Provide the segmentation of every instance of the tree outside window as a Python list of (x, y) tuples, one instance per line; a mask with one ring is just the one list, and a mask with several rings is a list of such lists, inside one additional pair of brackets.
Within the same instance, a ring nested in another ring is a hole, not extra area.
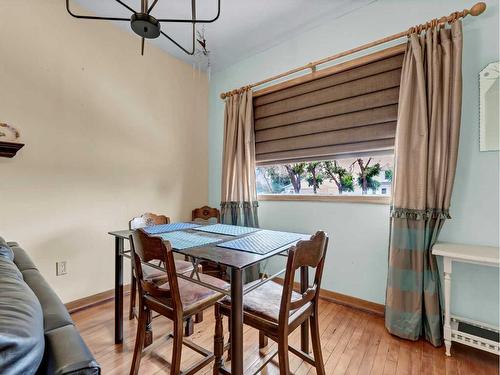
[(286, 194), (319, 195), (390, 195), (393, 173), (393, 156), (380, 156), (376, 157), (362, 157), (346, 159), (339, 159), (320, 161), (289, 163), (270, 166), (260, 166), (256, 168), (257, 186), (258, 194)]

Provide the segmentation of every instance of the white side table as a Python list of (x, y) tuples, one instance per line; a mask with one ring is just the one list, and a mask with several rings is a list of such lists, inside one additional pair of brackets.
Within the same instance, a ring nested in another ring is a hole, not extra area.
[(444, 335), (446, 350), (446, 355), (450, 356), (451, 343), (454, 341), (499, 355), (500, 355), (500, 346), (498, 338), (499, 332), (499, 327), (495, 327), (484, 323), (461, 317), (453, 316), (450, 311), (451, 303), (452, 262), (460, 262), (476, 264), (487, 266), (500, 267), (500, 249), (496, 247), (443, 243), (438, 242), (433, 247), (432, 254), (443, 257), (444, 269), (444, 290), (445, 312), (444, 323)]

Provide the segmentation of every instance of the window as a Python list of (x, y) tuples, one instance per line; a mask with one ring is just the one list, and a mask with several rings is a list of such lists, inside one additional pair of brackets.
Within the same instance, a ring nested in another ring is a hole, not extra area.
[(264, 198), (268, 196), (358, 196), (380, 198), (371, 200), (386, 204), (391, 193), (391, 188), (401, 69), (404, 53), (404, 46), (396, 46), (331, 67), (257, 91), (254, 95), (253, 103), (254, 111), (257, 191)]
[(354, 196), (358, 195), (383, 196), (389, 196), (391, 191), (393, 166), (393, 156), (382, 156), (351, 158), (321, 161), (290, 163), (256, 167), (257, 194), (288, 195)]

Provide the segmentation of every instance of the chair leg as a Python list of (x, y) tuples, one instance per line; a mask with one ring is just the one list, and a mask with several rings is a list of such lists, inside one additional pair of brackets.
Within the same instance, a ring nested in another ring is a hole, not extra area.
[(213, 375), (219, 375), (219, 370), (224, 364), (223, 358), (224, 346), (223, 319), (220, 310), (220, 308), (216, 303), (215, 308), (215, 323), (214, 346), (214, 350), (215, 360), (213, 370)]
[(288, 337), (281, 337), (279, 341), (280, 341), (278, 345), (278, 352), (280, 375), (289, 375), (290, 373), (289, 366), (288, 345)]
[(195, 315), (195, 323), (199, 323), (203, 322), (204, 316), (203, 311)]
[(183, 338), (183, 324), (182, 320), (175, 319), (174, 322), (173, 342), (173, 346), (170, 375), (176, 375), (180, 374), (181, 356), (182, 352)]
[(186, 320), (184, 334), (187, 337), (191, 336), (194, 332), (194, 328), (193, 317), (191, 316)]
[(313, 348), (314, 358), (316, 366), (316, 373), (319, 375), (324, 375), (326, 374), (323, 361), (321, 345), (320, 338), (318, 317), (317, 311), (310, 316), (311, 338)]
[(267, 347), (268, 345), (268, 337), (264, 335), (265, 334), (261, 331), (259, 331), (259, 349), (262, 349)]
[(129, 320), (130, 320), (134, 319), (135, 315), (136, 297), (136, 291), (137, 281), (135, 277), (133, 267), (131, 269), (131, 280), (130, 299), (129, 316)]
[(139, 314), (136, 338), (133, 358), (130, 373), (130, 375), (137, 375), (138, 373), (141, 360), (144, 343), (145, 336), (146, 332), (147, 316), (147, 312), (141, 307)]
[(152, 320), (152, 312), (150, 309), (146, 309), (146, 325), (145, 332), (144, 347), (146, 347), (150, 346), (153, 342)]
[(228, 320), (228, 329), (229, 335), (228, 342), (228, 346), (227, 361), (231, 361), (231, 318), (229, 315)]

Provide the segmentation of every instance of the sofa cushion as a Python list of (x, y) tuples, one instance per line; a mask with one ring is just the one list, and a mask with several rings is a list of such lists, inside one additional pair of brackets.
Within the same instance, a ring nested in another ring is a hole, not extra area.
[(33, 262), (24, 249), (23, 249), (16, 243), (9, 243), (12, 250), (14, 254), (14, 262), (21, 272), (28, 269), (32, 269), (36, 270), (37, 269)]
[(24, 280), (37, 296), (43, 311), (44, 327), (45, 332), (70, 324), (74, 324), (66, 308), (53, 290), (37, 270), (29, 269), (22, 272)]
[(76, 328), (72, 325), (68, 325), (46, 332), (46, 352), (44, 362), (40, 372), (45, 374), (58, 375), (68, 374), (89, 375), (100, 374), (100, 368), (93, 356), (83, 341)]
[(8, 259), (12, 262), (14, 258), (14, 254), (12, 250), (6, 241), (1, 237), (0, 238), (0, 257), (3, 257)]
[(44, 352), (44, 338), (42, 309), (38, 300), (34, 293), (23, 280), (20, 272), (12, 261), (0, 256), (0, 374), (4, 375), (25, 374), (35, 374), (42, 360)]

